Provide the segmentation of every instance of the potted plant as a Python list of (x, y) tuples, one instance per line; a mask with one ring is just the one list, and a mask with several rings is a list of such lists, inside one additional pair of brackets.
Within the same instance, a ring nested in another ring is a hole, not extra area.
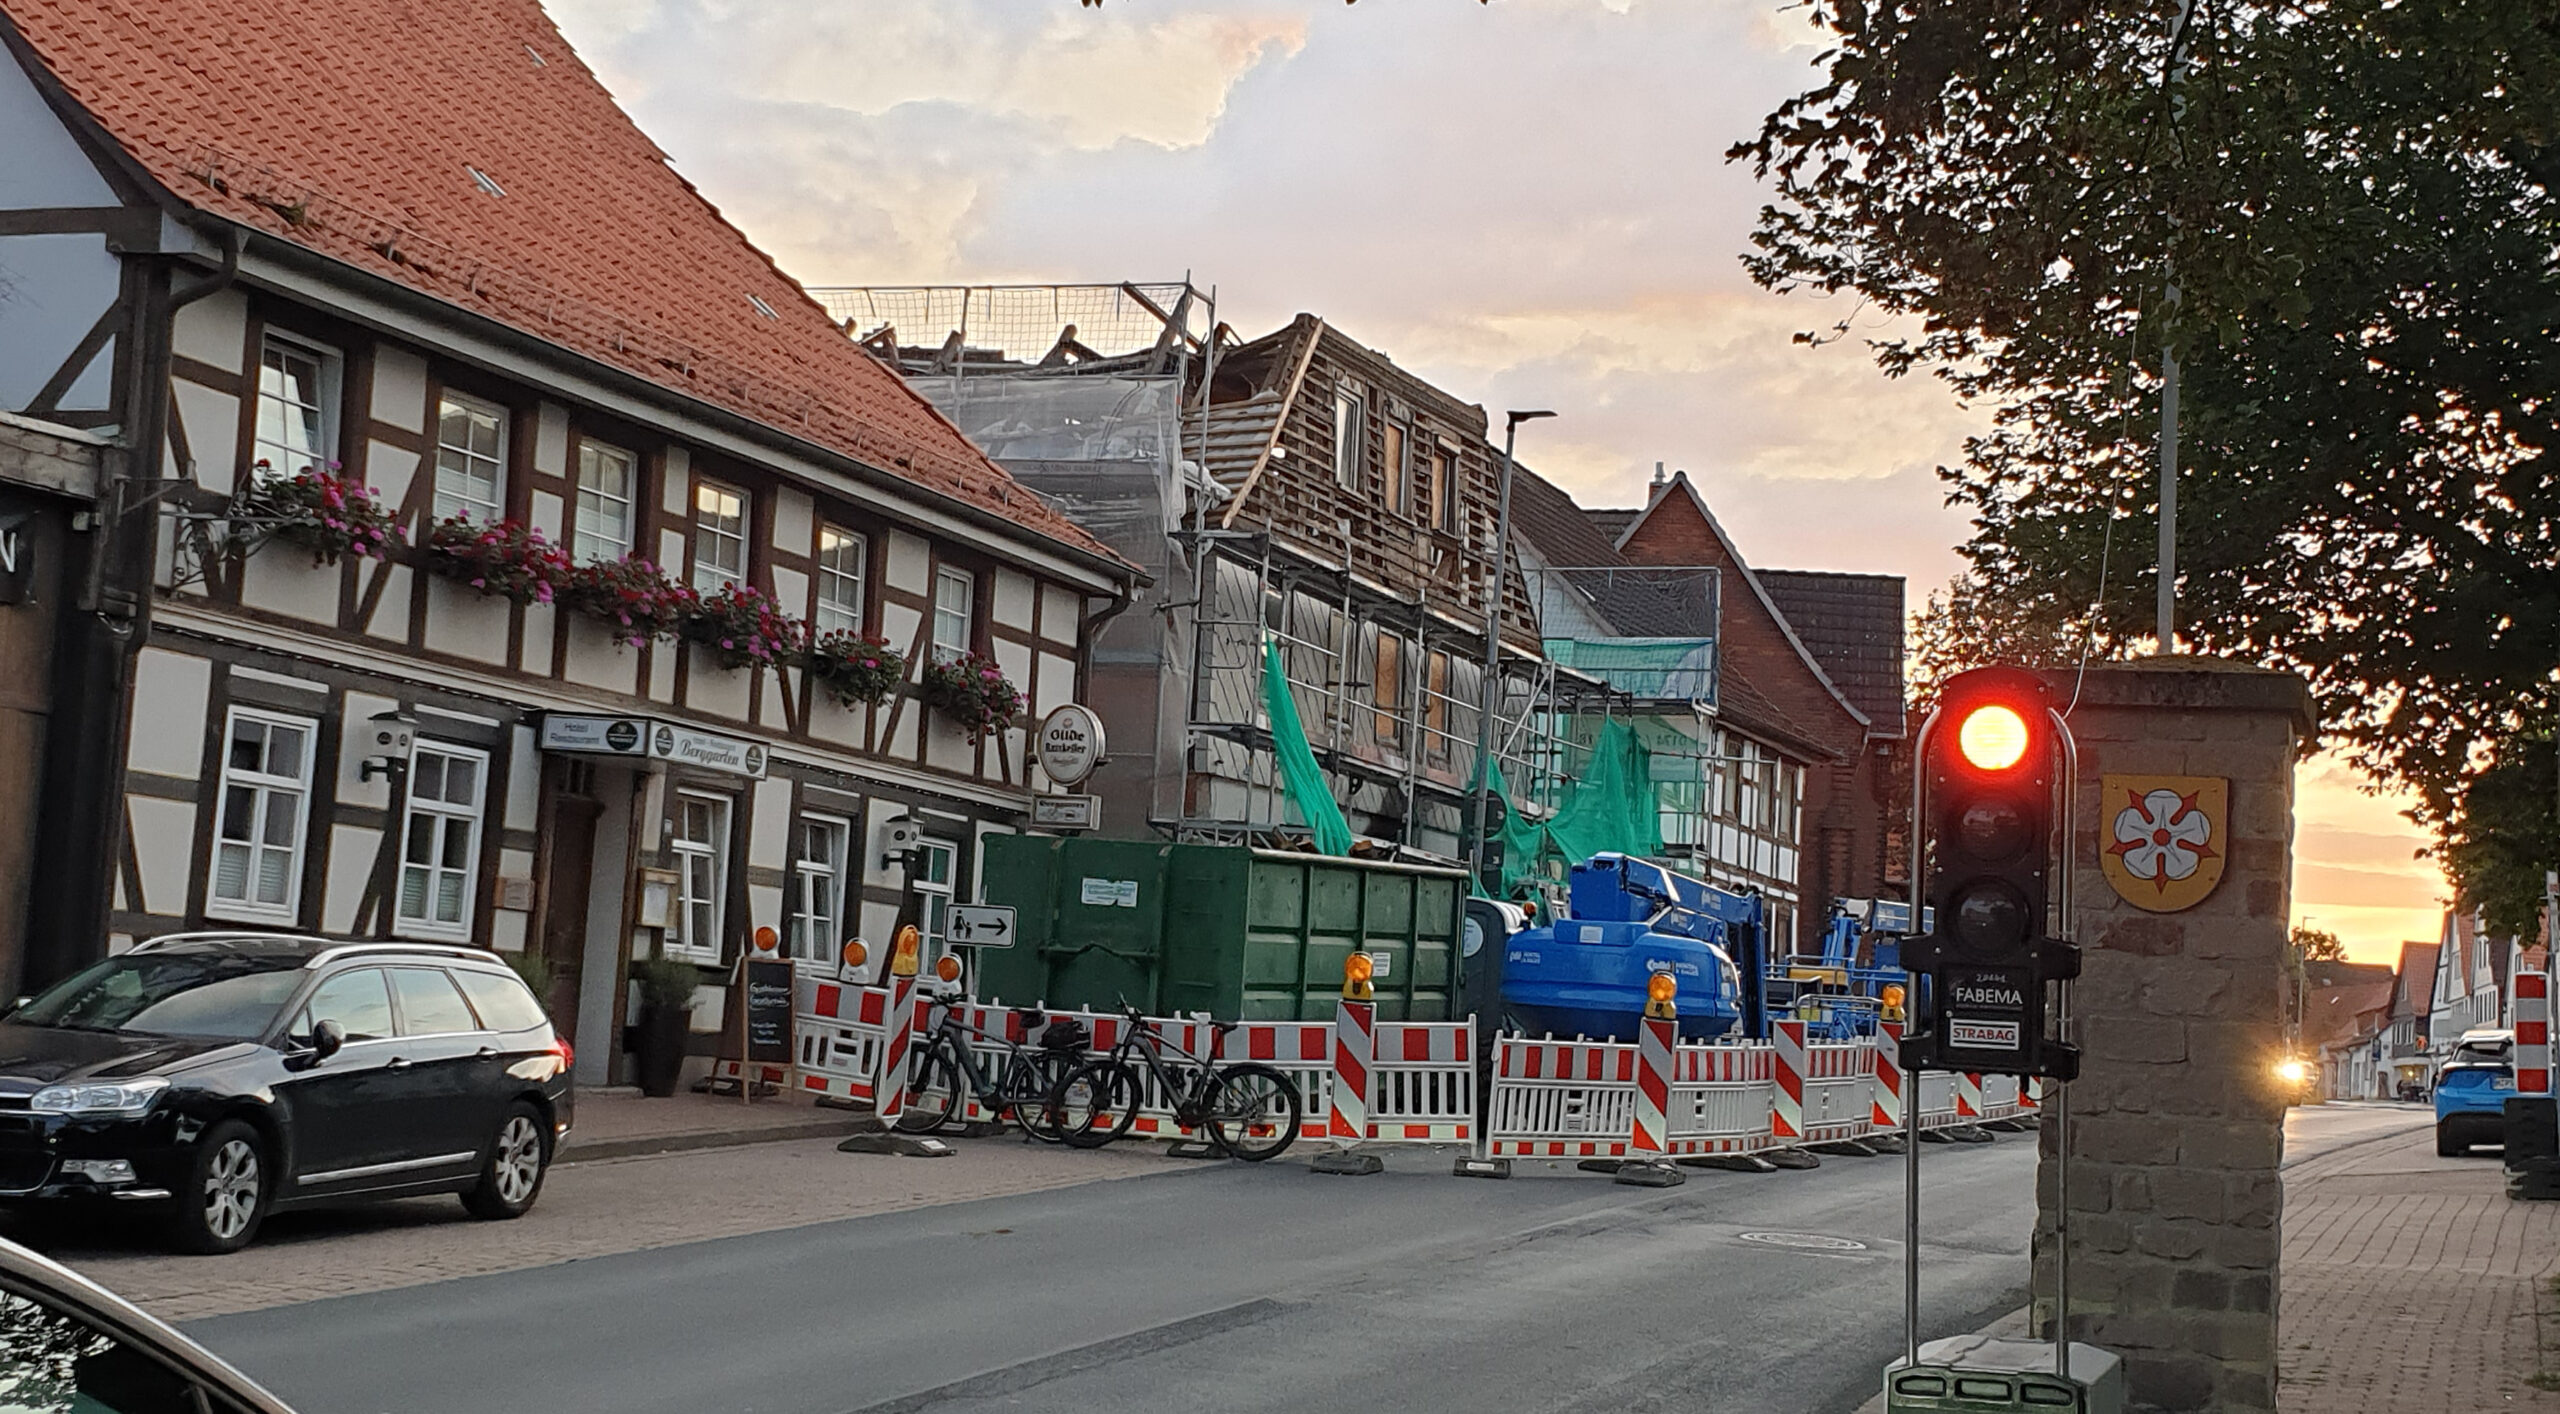
[(691, 588), (671, 580), (658, 566), (635, 552), (620, 559), (590, 562), (570, 570), (558, 598), (574, 609), (604, 621), (617, 641), (636, 647), (655, 639), (673, 637), (685, 614), (699, 597)]
[(661, 953), (635, 962), (630, 972), (640, 991), (641, 1006), (636, 1025), (639, 1085), (644, 1095), (654, 1097), (674, 1096), (681, 1076), (699, 971), (693, 963)]
[(422, 546), (428, 568), (488, 595), (500, 596), (520, 605), (551, 603), (573, 569), (569, 554), (534, 527), (512, 519), (484, 522), (473, 521), (466, 512), (436, 522), (429, 530)]
[(990, 658), (974, 653), (928, 663), (922, 676), (926, 702), (957, 724), (974, 744), (1005, 728), (1024, 709), (1022, 695)]
[(230, 535), (239, 543), (261, 530), (311, 551), (314, 565), (335, 565), (342, 557), (379, 558), (401, 540), (396, 518), (369, 485), (337, 474), (340, 464), (333, 461), (325, 471), (311, 466), (292, 476), (281, 476), (262, 458), (233, 500), (232, 514), (248, 526), (235, 525)]
[(731, 669), (771, 667), (797, 658), (807, 634), (804, 624), (784, 613), (776, 599), (753, 586), (731, 583), (708, 595), (697, 597), (687, 606), (678, 626), (682, 638), (712, 650), (724, 667)]
[(806, 649), (802, 658), (810, 678), (847, 708), (881, 703), (906, 677), (907, 661), (881, 637), (838, 630), (818, 636)]

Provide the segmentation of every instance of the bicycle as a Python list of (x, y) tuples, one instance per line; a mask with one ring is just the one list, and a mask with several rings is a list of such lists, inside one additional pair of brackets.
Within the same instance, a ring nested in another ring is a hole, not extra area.
[[(1142, 1074), (1172, 1099), (1171, 1109), (1178, 1123), (1200, 1132), (1221, 1152), (1250, 1163), (1266, 1160), (1284, 1152), (1299, 1134), (1303, 1107), (1296, 1085), (1278, 1069), (1256, 1062), (1221, 1063), (1214, 1055), (1205, 1059), (1161, 1038), (1137, 1008), (1122, 1002), (1129, 1025), (1117, 1047), (1070, 1072), (1053, 1097), (1051, 1108), (1068, 1146), (1097, 1149), (1129, 1132), (1144, 1094)], [(1237, 1024), (1212, 1021), (1213, 1051)], [(1182, 1059), (1169, 1065), (1164, 1053), (1169, 1050)]]
[[(1047, 1045), (1027, 1047), (957, 1019), (966, 994), (957, 988), (926, 991), (924, 1001), (934, 1009), (925, 1034), (910, 1054), (906, 1107), (895, 1122), (899, 1132), (928, 1134), (950, 1126), (965, 1092), (990, 1113), (1010, 1117), (1032, 1138), (1057, 1144), (1066, 1137), (1059, 1123), (1055, 1096), (1083, 1058), (1081, 1050)], [(966, 1037), (1001, 1047), (1006, 1057), (991, 1079)], [(1042, 1026), (1049, 1019), (1036, 1008), (1016, 1008), (1012, 1012), (1028, 1029)]]

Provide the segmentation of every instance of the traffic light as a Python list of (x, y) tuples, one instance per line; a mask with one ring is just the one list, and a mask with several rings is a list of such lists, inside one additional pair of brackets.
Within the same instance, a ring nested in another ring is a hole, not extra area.
[(2079, 950), (2052, 937), (2046, 918), (2057, 854), (2055, 796), (2069, 748), (2050, 708), (2043, 679), (2022, 669), (1994, 667), (1964, 673), (1945, 682), (1917, 769), (1925, 837), (1935, 845), (1920, 890), (1934, 914), (1930, 931), (1905, 948), (1905, 966), (1926, 976), (1913, 1034), (1906, 1042), (1915, 1068), (2071, 1078), (2077, 1069), (2077, 1051), (2048, 1035), (2048, 987), (2078, 974)]

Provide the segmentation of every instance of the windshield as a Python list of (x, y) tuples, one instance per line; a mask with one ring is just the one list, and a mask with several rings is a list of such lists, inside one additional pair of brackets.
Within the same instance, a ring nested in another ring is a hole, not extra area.
[(224, 953), (131, 954), (105, 960), (52, 987), (9, 1018), (22, 1025), (238, 1039), (262, 1035), (300, 979), (300, 959), (289, 956), (248, 956)]

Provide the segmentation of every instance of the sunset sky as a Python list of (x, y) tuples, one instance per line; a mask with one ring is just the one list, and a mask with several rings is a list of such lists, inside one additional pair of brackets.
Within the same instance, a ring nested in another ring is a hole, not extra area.
[[(1218, 287), (1221, 317), (1251, 338), (1306, 310), (1456, 394), (1491, 408), (1552, 407), (1562, 415), (1524, 432), (1523, 458), (1590, 505), (1639, 504), (1655, 461), (1687, 469), (1754, 564), (1904, 574), (1914, 603), (1957, 571), (1964, 519), (1944, 507), (1935, 473), (1986, 420), (1931, 381), (1884, 379), (1856, 346), (1802, 347), (1793, 333), (1838, 322), (1841, 306), (1758, 291), (1738, 263), (1764, 192), (1722, 152), (1810, 77), (1819, 37), (1774, 0), (1268, 0), (1113, 0), (1099, 12), (1066, 0), (843, 0), (824, 6), (739, 0), (550, 0), (568, 37), (686, 176), (792, 273), (810, 285), (1171, 280)], [(2300, 772), (2296, 910), (2370, 960), (2395, 959), (2400, 940), (2435, 938), (2444, 885), (2397, 800), (2363, 795), (2343, 764), (2321, 756)]]

